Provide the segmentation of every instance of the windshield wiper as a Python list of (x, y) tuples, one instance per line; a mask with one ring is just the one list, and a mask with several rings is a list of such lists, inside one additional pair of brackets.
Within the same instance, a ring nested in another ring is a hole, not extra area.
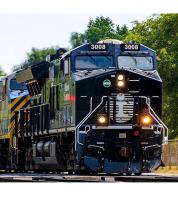
[(111, 61), (111, 57), (110, 57), (106, 55), (104, 56), (110, 61)]
[(89, 55), (91, 56), (89, 56), (94, 63), (96, 62), (96, 61), (93, 56)]
[(134, 58), (130, 52), (127, 52), (127, 53), (130, 57), (135, 63), (136, 67), (137, 66), (137, 62), (136, 58)]
[(150, 64), (151, 62), (151, 61), (150, 57), (146, 57), (148, 56), (144, 57)]

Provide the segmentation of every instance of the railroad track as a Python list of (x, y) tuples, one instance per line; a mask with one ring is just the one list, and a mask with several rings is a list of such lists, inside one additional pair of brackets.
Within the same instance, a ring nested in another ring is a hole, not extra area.
[(99, 175), (95, 176), (91, 175), (87, 176), (88, 175), (83, 176), (79, 175), (75, 175), (55, 174), (51, 174), (25, 173), (9, 173), (5, 174), (0, 174), (0, 182), (178, 182), (178, 175), (174, 176), (173, 175), (153, 174), (144, 174), (140, 176), (123, 176), (111, 175), (113, 176)]

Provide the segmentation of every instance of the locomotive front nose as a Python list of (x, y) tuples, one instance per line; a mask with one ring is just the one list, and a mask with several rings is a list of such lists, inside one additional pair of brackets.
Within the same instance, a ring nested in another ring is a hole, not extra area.
[(118, 84), (116, 84), (119, 89), (123, 89), (126, 85), (126, 82), (124, 74), (118, 74), (116, 79), (117, 83)]

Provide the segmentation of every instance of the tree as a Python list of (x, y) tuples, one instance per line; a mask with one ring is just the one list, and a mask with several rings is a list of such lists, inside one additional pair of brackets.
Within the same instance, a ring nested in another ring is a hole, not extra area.
[(52, 47), (48, 48), (44, 48), (42, 49), (32, 48), (32, 49), (30, 53), (27, 53), (27, 58), (21, 65), (22, 68), (25, 68), (29, 66), (39, 62), (47, 60), (46, 59), (46, 57), (47, 55), (56, 53), (56, 49), (59, 47)]
[(85, 39), (85, 35), (81, 33), (73, 32), (72, 34), (71, 32), (70, 42), (72, 45), (72, 47), (76, 47), (82, 45), (80, 44), (84, 43)]
[(30, 66), (39, 62), (47, 60), (46, 59), (46, 57), (47, 55), (56, 53), (56, 51), (59, 47), (57, 45), (56, 47), (52, 47), (40, 49), (32, 47), (31, 52), (27, 53), (27, 57), (24, 62), (20, 63), (22, 64), (15, 65), (12, 67), (12, 71), (16, 71), (22, 69), (22, 68), (26, 68)]
[(96, 17), (96, 19), (94, 20), (91, 19), (88, 24), (87, 26), (87, 30), (85, 32), (85, 36), (91, 43), (95, 43), (99, 41), (100, 40), (111, 38), (113, 38), (115, 35), (114, 25), (111, 19), (108, 17), (105, 18), (101, 16), (102, 17)]
[(1, 65), (0, 67), (0, 76), (5, 76), (6, 74), (2, 69)]
[(121, 28), (118, 24), (116, 27), (116, 38), (122, 41), (123, 40), (124, 40), (127, 35), (129, 31), (126, 25), (121, 26)]
[(178, 128), (177, 124), (178, 118), (178, 108), (177, 104), (178, 100), (178, 58), (178, 39), (177, 41), (178, 33), (178, 14), (160, 14), (162, 15), (153, 16), (149, 19), (143, 22), (139, 22), (137, 21), (133, 22), (133, 28), (129, 32), (124, 41), (134, 40), (137, 42), (142, 43), (156, 50), (159, 57), (161, 59), (158, 63), (158, 70), (160, 74), (163, 81), (164, 90), (163, 97), (164, 102), (163, 111), (163, 115), (164, 119), (170, 130), (170, 138), (174, 138), (174, 137), (178, 136)]
[(96, 17), (96, 19), (95, 20), (91, 19), (90, 20), (87, 26), (87, 28), (85, 32), (83, 33), (79, 33), (75, 32), (71, 34), (70, 42), (71, 42), (73, 48), (78, 46), (85, 42), (86, 41), (93, 43), (95, 43), (101, 40), (107, 39), (109, 38), (122, 40), (128, 32), (128, 29), (126, 25), (125, 25), (121, 27), (118, 25), (115, 26), (111, 19), (109, 17), (105, 17), (101, 16), (102, 17)]

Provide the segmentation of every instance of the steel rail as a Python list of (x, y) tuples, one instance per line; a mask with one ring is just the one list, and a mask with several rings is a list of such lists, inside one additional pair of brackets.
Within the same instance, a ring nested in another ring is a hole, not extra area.
[(73, 175), (55, 174), (51, 174), (21, 173), (9, 173), (7, 174), (0, 174), (0, 182), (114, 182), (163, 182), (178, 182), (178, 175), (154, 174), (149, 174), (137, 176), (133, 175), (128, 176), (126, 175), (121, 176), (115, 175)]

